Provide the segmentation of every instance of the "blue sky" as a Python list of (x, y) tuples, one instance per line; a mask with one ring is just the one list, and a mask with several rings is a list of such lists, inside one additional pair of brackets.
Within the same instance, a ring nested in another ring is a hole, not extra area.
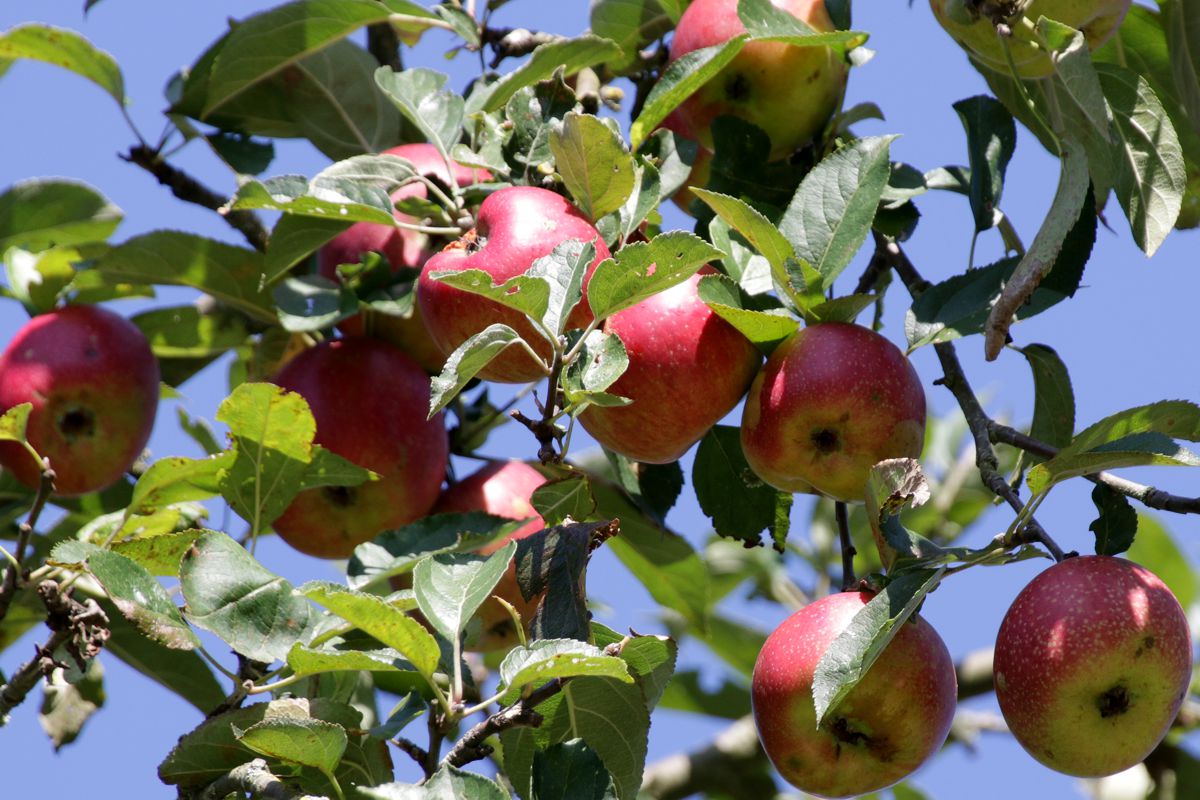
[[(1056, 348), (1071, 370), (1081, 426), (1124, 408), (1164, 399), (1200, 399), (1195, 342), (1197, 233), (1173, 233), (1152, 261), (1136, 249), (1114, 201), (1108, 210), (1113, 232), (1102, 228), (1078, 297), (1014, 329), (1018, 343), (1043, 342)], [(97, 187), (127, 214), (116, 240), (154, 229), (182, 229), (241, 244), (233, 232), (210, 212), (175, 201), (149, 175), (115, 157), (135, 141), (109, 97), (71, 73), (23, 61), (0, 79), (0, 190), (19, 180), (43, 176), (70, 176)], [(193, 709), (112, 659), (107, 659), (107, 706), (90, 722), (82, 740), (55, 756), (36, 723), (37, 701), (31, 698), (0, 733), (0, 751), (5, 754), (4, 796), (22, 797), (51, 781), (63, 795), (109, 796), (96, 787), (120, 788), (130, 797), (165, 796), (153, 770), (179, 735), (201, 721)], [(938, 29), (926, 4), (890, 1), (857, 4), (855, 27), (868, 31), (878, 56), (851, 76), (847, 104), (874, 100), (888, 119), (858, 125), (861, 134), (901, 133), (892, 156), (923, 169), (966, 162), (965, 136), (950, 103), (987, 90), (956, 46)], [(163, 88), (172, 73), (189, 62), (223, 31), (226, 17), (242, 17), (273, 3), (178, 0), (166, 12), (151, 4), (104, 0), (84, 19), (81, 0), (0, 4), (0, 30), (25, 21), (42, 21), (79, 30), (114, 55), (124, 70), (132, 117), (147, 138), (155, 139), (162, 125)], [(918, 773), (914, 783), (939, 798), (988, 798), (1073, 796), (1075, 782), (1033, 763), (1008, 737), (989, 737), (972, 756), (957, 748)], [(990, 645), (1004, 611), (1025, 582), (1046, 564), (1036, 561), (997, 570), (973, 570), (950, 580), (927, 602), (924, 612), (956, 656)], [(923, 219), (907, 249), (927, 279), (937, 281), (963, 270), (970, 245), (971, 217), (966, 200), (956, 195), (931, 193), (918, 201)], [(1058, 169), (1053, 160), (1022, 129), (1002, 204), (1027, 243), (1031, 240), (1053, 195)], [(1012, 351), (987, 364), (978, 338), (964, 341), (958, 350), (968, 374), (994, 414), (1025, 422), (1032, 410), (1031, 382), (1025, 360)], [(652, 600), (610, 555), (600, 554), (589, 573), (589, 589), (607, 608), (600, 621), (645, 632), (661, 630)], [(1057, 489), (1038, 516), (1065, 548), (1090, 549), (1090, 483)], [(586, 28), (586, 4), (514, 0), (497, 16), (497, 25), (523, 24), (572, 35)], [(723, 725), (678, 713), (658, 712), (651, 731), (650, 760), (701, 744)], [(337, 577), (330, 564), (298, 555), (272, 537), (262, 542), (257, 556), (269, 567), (294, 580)], [(406, 61), (452, 72), (452, 85), (461, 86), (473, 74), (474, 58), (441, 59), (448, 38), (434, 33)], [(210, 418), (223, 395), (224, 374), (219, 365), (183, 387), (189, 413)], [(284, 142), (267, 174), (315, 173), (328, 162), (307, 143)], [(232, 191), (233, 179), (201, 146), (194, 146), (172, 160), (222, 192)], [(199, 454), (165, 408), (150, 445), (155, 456)], [(934, 413), (953, 408), (949, 393), (931, 384), (940, 374), (931, 349), (913, 354)], [(1131, 472), (1131, 476), (1181, 493), (1196, 494), (1197, 481), (1187, 470)], [(707, 523), (690, 501), (672, 513), (671, 525), (698, 545), (708, 533)], [(1200, 518), (1171, 517), (1164, 520), (1194, 558), (1200, 538)], [(883, 333), (900, 344), (907, 297), (892, 289)], [(487, 450), (532, 456), (535, 444), (524, 431), (508, 430)], [(739, 603), (734, 614), (764, 628), (777, 622), (781, 611), (766, 605)], [(17, 304), (0, 300), (0, 346), (26, 317)], [(0, 670), (9, 672), (28, 657), (40, 630), (0, 655)], [(681, 660), (714, 675), (722, 668), (701, 647), (688, 645)], [(977, 544), (1006, 526), (1011, 516), (993, 512), (979, 528)], [(975, 262), (984, 264), (1001, 254), (997, 235), (989, 234), (981, 240)], [(793, 536), (804, 536), (809, 502), (798, 501)], [(186, 292), (162, 292), (158, 304), (189, 302)], [(865, 253), (841, 280), (848, 285), (865, 264)], [(691, 228), (687, 220), (670, 208), (667, 223)], [(138, 306), (126, 303), (115, 308), (129, 314)]]

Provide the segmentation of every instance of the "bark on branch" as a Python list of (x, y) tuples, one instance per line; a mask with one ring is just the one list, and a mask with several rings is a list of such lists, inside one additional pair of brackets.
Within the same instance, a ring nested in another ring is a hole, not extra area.
[(198, 800), (220, 800), (233, 793), (239, 797), (248, 794), (252, 797), (267, 800), (301, 800), (312, 797), (295, 790), (271, 772), (265, 759), (258, 758), (237, 767), (205, 788), (202, 792), (194, 796)]

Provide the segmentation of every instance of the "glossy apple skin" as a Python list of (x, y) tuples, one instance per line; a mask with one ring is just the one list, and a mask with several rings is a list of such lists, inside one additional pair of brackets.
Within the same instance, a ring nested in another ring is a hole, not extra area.
[(753, 383), (744, 407), (741, 433), (743, 448), (750, 466), (763, 480), (784, 491), (820, 493), (846, 502), (862, 502), (870, 467), (885, 459), (919, 456), (923, 445), (926, 410), (924, 392), (916, 372), (900, 350), (883, 337), (867, 328), (847, 323), (822, 323), (803, 328), (777, 347)]
[[(719, 115), (737, 116), (763, 129), (771, 139), (771, 160), (783, 158), (814, 139), (833, 113), (845, 87), (847, 65), (828, 47), (799, 48), (780, 42), (751, 42), (719, 73), (679, 106), (679, 116), (688, 129), (684, 133), (712, 150), (711, 122)], [(746, 31), (737, 14), (737, 0), (694, 0), (679, 20), (670, 48), (670, 61), (702, 48), (721, 44)], [(772, 4), (789, 12), (820, 32), (832, 31), (834, 26), (822, 0), (772, 0)]]
[[(1082, 30), (1090, 50), (1094, 50), (1108, 40), (1120, 26), (1131, 4), (1131, 0), (1031, 0), (1023, 14), (1033, 23), (1043, 16)], [(984, 17), (969, 23), (954, 20), (949, 10), (950, 3), (962, 0), (930, 0), (931, 8), (938, 22), (976, 61), (993, 70), (1008, 75), (1009, 68), (1002, 44), (991, 21)], [(1010, 49), (1019, 75), (1024, 78), (1039, 78), (1051, 75), (1054, 69), (1049, 56), (1034, 44), (1033, 34), (1020, 25), (1012, 25), (1013, 34), (1009, 39)]]
[(1040, 573), (1017, 597), (1001, 625), (995, 648), (994, 667), (996, 694), (1003, 714), (1014, 736), (1036, 760), (1056, 771), (1080, 777), (1098, 777), (1117, 773), (1142, 761), (1164, 737), (1187, 693), (1192, 672), (1192, 644), (1186, 616), (1174, 595), (1156, 575), (1134, 563), (1107, 555), (1070, 558)]
[[(421, 233), (377, 223), (359, 222), (352, 225), (321, 248), (318, 254), (318, 269), (321, 276), (337, 280), (337, 267), (342, 264), (359, 262), (365, 253), (374, 251), (385, 255), (394, 271), (404, 268), (420, 268), (433, 252), (430, 237)], [(369, 335), (399, 347), (411, 356), (428, 372), (439, 372), (446, 356), (429, 335), (418, 311), (414, 309), (413, 315), (407, 318), (372, 312), (351, 317), (339, 323), (339, 328), (346, 336)], [(409, 160), (420, 174), (438, 179), (448, 185), (453, 181), (462, 186), (491, 179), (489, 173), (454, 163), (452, 176), (434, 145), (426, 143), (399, 145), (383, 152)], [(412, 197), (427, 198), (427, 189), (423, 183), (415, 182), (406, 185), (391, 195), (393, 203)], [(411, 217), (396, 210), (395, 218), (404, 222), (417, 222)]]
[(919, 617), (903, 626), (864, 678), (817, 728), (812, 691), (813, 676), (822, 655), (871, 597), (870, 593), (850, 592), (827, 596), (797, 611), (769, 635), (757, 659), (752, 676), (752, 697), (755, 720), (764, 749), (783, 778), (806, 793), (826, 797), (848, 797), (880, 790), (907, 777), (941, 747), (948, 734), (956, 706), (957, 684), (953, 663), (942, 639), (929, 624)]
[[(521, 539), (545, 529), (544, 521), (530, 502), (533, 492), (547, 481), (541, 473), (521, 461), (492, 462), (446, 489), (434, 508), (434, 513), (482, 511), (510, 519), (533, 518), (505, 538), (480, 549), (480, 554), (489, 555), (510, 541)], [(479, 638), (470, 648), (480, 651), (507, 649), (519, 642), (511, 617), (506, 609), (490, 597), (481, 607), (478, 613), (482, 624)], [(503, 598), (517, 609), (527, 627), (537, 608), (540, 597), (526, 602), (520, 590), (514, 562), (491, 593)]]
[[(544, 357), (549, 358), (549, 346), (522, 315), (480, 296), (454, 288), (430, 277), (433, 272), (480, 269), (490, 274), (495, 285), (526, 271), (535, 260), (548, 254), (562, 242), (572, 239), (595, 243), (597, 254), (588, 271), (588, 278), (596, 265), (609, 256), (609, 250), (592, 224), (561, 195), (537, 187), (515, 186), (501, 189), (486, 198), (478, 211), (476, 229), (427, 261), (418, 280), (417, 298), (424, 320), (437, 345), (448, 354), (493, 323), (510, 325)], [(527, 383), (545, 376), (546, 370), (517, 345), (510, 346), (478, 374), (482, 379), (504, 383)], [(586, 299), (575, 308), (568, 320), (568, 328), (583, 328), (593, 320)]]
[[(15, 335), (0, 358), (0, 413), (26, 401), (33, 404), (27, 427), (28, 440), (41, 456), (48, 458), (55, 473), (55, 494), (72, 497), (105, 488), (120, 479), (142, 452), (150, 436), (158, 407), (160, 374), (158, 364), (145, 337), (135, 325), (114, 312), (98, 306), (67, 306), (31, 319)], [(14, 442), (0, 442), (0, 463), (27, 487), (39, 486), (41, 469), (26, 449)]]
[(578, 420), (601, 445), (637, 461), (659, 464), (677, 460), (717, 422), (733, 409), (746, 392), (762, 361), (759, 351), (738, 331), (714, 313), (699, 297), (698, 286), (703, 275), (716, 272), (708, 267), (689, 279), (612, 316), (604, 324), (604, 330), (621, 338), (629, 358), (629, 368), (607, 391), (635, 401), (626, 407), (589, 407)]
[(430, 379), (415, 361), (391, 345), (364, 337), (328, 341), (299, 354), (276, 375), (274, 384), (301, 395), (309, 404), (316, 422), (315, 442), (339, 455), (380, 475), (380, 479), (349, 488), (325, 487), (302, 491), (273, 525), (282, 538), (300, 552), (323, 558), (346, 558), (356, 546), (387, 529), (399, 527), (428, 514), (438, 497), (448, 459), (448, 440), (441, 413), (426, 421), (430, 400)]

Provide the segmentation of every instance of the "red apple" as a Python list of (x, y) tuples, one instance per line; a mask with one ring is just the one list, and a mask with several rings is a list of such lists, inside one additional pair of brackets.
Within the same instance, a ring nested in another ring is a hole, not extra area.
[(802, 328), (777, 347), (753, 383), (744, 407), (741, 436), (747, 462), (762, 479), (784, 491), (821, 493), (841, 501), (862, 501), (871, 466), (885, 459), (919, 456), (923, 442), (926, 410), (924, 393), (918, 376), (902, 352), (882, 336), (866, 328), (846, 323), (821, 323)]
[[(771, 140), (771, 160), (782, 158), (815, 139), (837, 107), (844, 89), (847, 71), (844, 61), (829, 47), (797, 47), (781, 42), (749, 42), (731, 62), (679, 107), (679, 116), (688, 129), (684, 133), (712, 150), (711, 124), (719, 115), (735, 115), (763, 129)], [(693, 51), (724, 43), (746, 31), (737, 14), (738, 0), (693, 0), (678, 22), (670, 48), (672, 62)], [(835, 29), (822, 0), (772, 0), (773, 5), (792, 14), (820, 33)]]
[(953, 664), (943, 640), (927, 622), (917, 617), (904, 624), (862, 680), (818, 726), (812, 692), (813, 676), (823, 654), (872, 596), (867, 592), (848, 592), (828, 596), (797, 611), (770, 634), (758, 656), (752, 676), (752, 697), (755, 720), (765, 751), (784, 779), (804, 792), (824, 797), (846, 797), (882, 790), (911, 774), (941, 747), (948, 734), (957, 702), (957, 682)]
[(352, 487), (324, 487), (302, 491), (273, 525), (284, 540), (301, 552), (324, 558), (347, 558), (356, 546), (387, 529), (402, 526), (427, 514), (437, 500), (448, 459), (448, 443), (442, 413), (426, 421), (430, 400), (430, 379), (408, 355), (385, 343), (364, 337), (325, 342), (298, 355), (276, 375), (274, 383), (305, 398), (316, 422), (316, 443), (361, 466), (378, 473), (381, 479)]
[(997, 700), (1013, 735), (1035, 759), (1054, 770), (1075, 776), (1096, 777), (1118, 773), (1143, 760), (1165, 736), (1187, 693), (1192, 673), (1192, 644), (1186, 616), (1174, 595), (1158, 577), (1141, 566), (1113, 556), (1072, 557), (1042, 572), (1022, 590), (1004, 618), (995, 646), (994, 671)]
[(670, 463), (681, 456), (740, 401), (762, 361), (758, 350), (732, 326), (714, 313), (699, 297), (698, 285), (702, 275), (716, 272), (707, 267), (693, 277), (605, 320), (604, 331), (619, 336), (629, 356), (629, 368), (607, 391), (635, 401), (626, 407), (589, 407), (578, 420), (601, 445), (632, 459), (648, 463)]
[[(375, 251), (385, 256), (394, 271), (404, 268), (420, 268), (435, 249), (427, 235), (414, 231), (377, 223), (361, 222), (352, 225), (325, 245), (318, 253), (319, 274), (337, 281), (337, 267), (342, 264), (359, 262), (365, 253)], [(338, 326), (345, 335), (352, 336), (365, 334), (384, 340), (404, 350), (428, 371), (439, 372), (446, 356), (429, 335), (416, 308), (409, 318), (371, 312), (346, 319)], [(464, 186), (490, 179), (490, 173), (453, 163), (453, 177), (434, 145), (426, 143), (404, 144), (387, 150), (383, 154), (398, 156), (411, 162), (419, 174), (438, 179), (448, 186), (452, 181)], [(428, 195), (426, 185), (413, 181), (390, 195), (393, 203), (411, 197), (424, 198)], [(411, 217), (396, 210), (395, 219), (409, 223), (417, 222)]]
[[(159, 367), (147, 341), (138, 328), (124, 318), (99, 306), (68, 306), (30, 319), (16, 334), (0, 359), (0, 413), (26, 401), (33, 404), (27, 428), (28, 441), (56, 472), (55, 490), (58, 495), (79, 495), (107, 487), (119, 480), (143, 451), (152, 430), (159, 398)], [(12, 442), (0, 442), (0, 463), (24, 484), (35, 488), (40, 482), (41, 467), (22, 445)]]
[[(548, 255), (557, 245), (572, 239), (594, 243), (597, 253), (589, 271), (610, 255), (607, 246), (591, 223), (561, 195), (537, 187), (517, 186), (499, 189), (482, 202), (474, 231), (427, 261), (418, 282), (418, 304), (431, 335), (444, 352), (451, 353), (471, 336), (498, 322), (511, 326), (540, 353), (549, 359), (550, 348), (522, 314), (477, 295), (460, 290), (432, 278), (434, 272), (479, 269), (490, 275), (494, 285), (526, 272), (536, 259)], [(517, 345), (509, 347), (479, 373), (479, 377), (493, 382), (526, 383), (545, 376), (546, 370)], [(586, 300), (577, 306), (567, 321), (570, 328), (584, 328), (592, 319)]]
[[(509, 541), (521, 539), (545, 529), (544, 521), (530, 502), (533, 492), (547, 481), (541, 473), (521, 461), (491, 463), (446, 489), (435, 506), (434, 513), (482, 511), (510, 519), (533, 518), (505, 538), (480, 549), (481, 554), (490, 555)], [(518, 642), (511, 616), (501, 604), (489, 598), (478, 611), (482, 624), (481, 634), (473, 648), (481, 651), (507, 649)], [(537, 609), (539, 597), (526, 602), (517, 583), (515, 561), (493, 590), (493, 595), (501, 597), (516, 608), (527, 626)]]

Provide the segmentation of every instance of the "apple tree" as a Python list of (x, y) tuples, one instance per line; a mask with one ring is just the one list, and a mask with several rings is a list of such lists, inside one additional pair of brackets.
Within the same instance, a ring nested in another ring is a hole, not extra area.
[[(154, 220), (121, 237), (122, 213), (100, 189), (70, 178), (31, 176), (0, 189), (3, 320), (16, 320), (0, 363), (0, 722), (41, 691), (40, 723), (56, 746), (88, 747), (85, 725), (104, 703), (104, 664), (122, 661), (202, 714), (162, 747), (157, 777), (182, 798), (763, 798), (782, 795), (925, 797), (908, 777), (924, 764), (984, 733), (1011, 734), (1032, 758), (1107, 797), (1114, 773), (1135, 778), (1130, 797), (1181, 798), (1200, 786), (1200, 765), (1183, 738), (1197, 725), (1188, 616), (1197, 581), (1161, 518), (1200, 513), (1200, 499), (1130, 479), (1127, 468), (1199, 465), (1200, 405), (1174, 397), (1079, 419), (1068, 366), (1053, 345), (1023, 336), (1023, 321), (1062, 313), (1086, 284), (1115, 279), (1087, 269), (1102, 227), (1153, 256), (1170, 234), (1200, 222), (1200, 39), (1192, 0), (1137, 6), (1125, 0), (930, 0), (940, 42), (977, 70), (989, 92), (945, 99), (961, 129), (879, 132), (888, 100), (847, 104), (847, 88), (876, 55), (848, 0), (593, 0), (587, 31), (543, 31), (538, 3), (497, 0), (291, 0), (214, 25), (213, 41), (167, 81), (159, 136), (134, 123), (123, 67), (83, 33), (32, 20), (0, 32), (0, 76), (21, 60), (66, 68), (111, 97), (131, 129), (120, 157), (147, 189), (213, 212), (223, 236)], [(1034, 561), (1045, 567), (1013, 603), (990, 650), (958, 659), (923, 613), (940, 603), (939, 588)], [(1058, 165), (1057, 187), (1040, 225), (1020, 230), (1003, 205), (1019, 129)], [(969, 376), (966, 352), (1027, 362), (1033, 390), (1004, 397), (1029, 420), (1014, 426)], [(655, 631), (642, 618), (601, 621), (604, 592), (589, 592), (589, 570), (604, 556), (654, 605)], [(649, 758), (660, 709), (729, 722), (710, 745), (659, 760)], [(1060, 544), (1038, 515), (1055, 488), (1090, 483), (1090, 537)], [(970, 218), (970, 250), (953, 265), (915, 263), (907, 244), (958, 225), (938, 217), (947, 197)], [(944, 163), (906, 164), (892, 153), (898, 135), (939, 137)], [(772, 631), (742, 625), (727, 610), (747, 597), (787, 619)], [(208, 415), (164, 414), (167, 403), (200, 386), (219, 397)], [(1178, 396), (1198, 389), (1186, 343), (1157, 341), (1176, 352)], [(299, 143), (325, 163), (304, 175), (276, 168)], [(459, 84), (428, 60), (432, 40), (470, 79)], [(964, 711), (959, 701), (995, 692), (1000, 713)], [(286, 579), (266, 540), (302, 553)], [(178, 429), (176, 453), (145, 450), (163, 427)], [(909, 358), (928, 348), (941, 374), (924, 380)], [(905, 308), (903, 330), (884, 324), (886, 308)], [(933, 392), (953, 397), (953, 411), (933, 413)], [(185, 157), (207, 163), (212, 180), (181, 164)]]

